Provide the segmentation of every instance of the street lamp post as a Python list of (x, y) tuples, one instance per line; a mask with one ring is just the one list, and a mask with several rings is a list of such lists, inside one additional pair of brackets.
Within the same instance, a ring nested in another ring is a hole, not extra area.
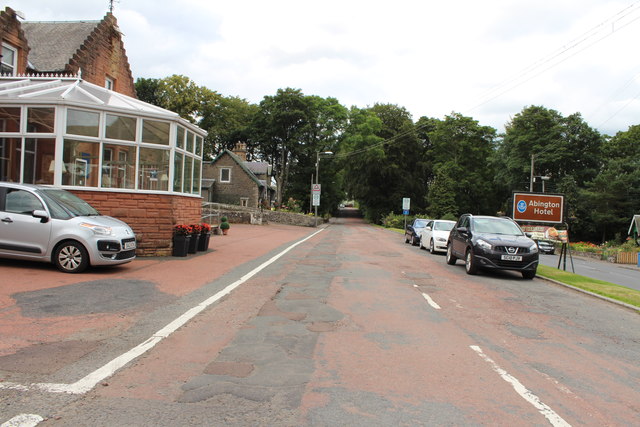
[[(333, 152), (329, 151), (326, 151), (322, 152), (317, 152), (316, 161), (316, 172), (315, 176), (316, 180), (315, 184), (319, 184), (319, 167), (320, 157), (321, 155), (325, 156), (329, 156), (333, 155)], [(316, 203), (315, 208), (315, 213), (314, 211), (315, 219), (315, 226), (317, 227), (318, 206)], [(312, 196), (313, 198), (313, 193)]]

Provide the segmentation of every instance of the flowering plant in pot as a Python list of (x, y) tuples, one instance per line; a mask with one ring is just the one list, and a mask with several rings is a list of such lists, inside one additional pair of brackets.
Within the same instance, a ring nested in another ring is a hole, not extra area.
[(210, 224), (205, 223), (201, 223), (203, 224), (200, 224), (201, 229), (200, 234), (197, 250), (200, 251), (205, 251), (208, 249), (210, 238), (211, 232), (211, 228)]
[(189, 225), (191, 232), (191, 239), (189, 243), (188, 253), (196, 253), (198, 247), (201, 230), (201, 225), (199, 224), (192, 224), (190, 225)]
[(172, 256), (186, 256), (188, 252), (188, 248), (191, 240), (191, 227), (187, 225), (180, 224), (173, 227), (173, 237), (172, 241), (173, 245), (172, 250)]

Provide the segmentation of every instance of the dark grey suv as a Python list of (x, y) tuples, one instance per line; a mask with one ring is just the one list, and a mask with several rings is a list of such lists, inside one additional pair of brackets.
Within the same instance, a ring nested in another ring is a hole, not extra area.
[(465, 260), (465, 269), (468, 274), (476, 274), (479, 269), (499, 269), (520, 271), (524, 279), (531, 279), (535, 276), (538, 263), (539, 253), (537, 244), (524, 233), (515, 221), (506, 217), (479, 216), (464, 214), (460, 218), (450, 233), (447, 244), (447, 263), (451, 265), (455, 264), (458, 258)]

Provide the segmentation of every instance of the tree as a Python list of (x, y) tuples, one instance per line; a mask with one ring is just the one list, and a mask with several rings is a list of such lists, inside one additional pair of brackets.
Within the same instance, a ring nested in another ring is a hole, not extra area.
[(455, 195), (456, 204), (460, 211), (456, 213), (494, 214), (498, 209), (499, 199), (496, 198), (493, 183), (495, 172), (491, 166), (490, 160), (494, 152), (496, 131), (493, 127), (479, 125), (477, 121), (457, 113), (452, 113), (443, 120), (436, 123), (434, 130), (429, 133), (430, 140), (432, 145), (428, 155), (432, 160), (435, 170), (452, 179), (454, 183), (452, 190)]
[(251, 127), (251, 142), (258, 148), (259, 156), (267, 161), (272, 165), (277, 188), (277, 201), (278, 205), (282, 204), (283, 196), (287, 187), (292, 165), (296, 164), (304, 143), (304, 137), (309, 131), (310, 104), (299, 89), (286, 88), (278, 90), (275, 96), (265, 96), (259, 105), (259, 109), (252, 120)]

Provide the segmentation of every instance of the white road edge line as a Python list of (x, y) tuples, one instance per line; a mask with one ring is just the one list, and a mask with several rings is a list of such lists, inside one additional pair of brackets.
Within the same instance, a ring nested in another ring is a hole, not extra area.
[(20, 414), (0, 425), (0, 427), (33, 427), (37, 426), (40, 422), (44, 421), (44, 418), (38, 415), (32, 414)]
[(89, 391), (99, 383), (110, 376), (130, 362), (146, 352), (184, 325), (203, 310), (230, 293), (239, 286), (276, 261), (297, 246), (305, 242), (324, 230), (323, 228), (293, 244), (282, 251), (212, 296), (190, 309), (158, 331), (145, 341), (127, 352), (117, 357), (88, 375), (74, 383), (69, 384), (38, 383), (27, 386), (14, 383), (0, 383), (0, 389), (10, 389), (26, 391), (30, 389), (38, 389), (43, 391), (60, 393), (83, 394)]
[(428, 303), (431, 306), (435, 309), (437, 309), (438, 310), (442, 308), (427, 294), (425, 293), (422, 293), (422, 295)]
[(539, 400), (540, 399), (515, 378), (497, 365), (493, 360), (483, 353), (482, 349), (478, 346), (472, 345), (469, 347), (476, 352), (479, 356), (491, 365), (492, 369), (500, 375), (502, 379), (511, 384), (515, 391), (523, 398), (535, 407), (542, 415), (546, 417), (553, 426), (558, 427), (568, 427), (572, 426), (568, 423), (548, 406)]

